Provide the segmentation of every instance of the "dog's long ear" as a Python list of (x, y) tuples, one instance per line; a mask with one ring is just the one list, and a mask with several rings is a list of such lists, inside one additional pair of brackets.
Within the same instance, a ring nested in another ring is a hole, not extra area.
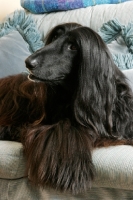
[(78, 84), (74, 102), (74, 112), (76, 120), (82, 125), (86, 127), (91, 127), (95, 133), (101, 136), (106, 136), (111, 135), (112, 126), (112, 116), (113, 102), (115, 98), (116, 94), (116, 89), (114, 77), (114, 72), (115, 66), (113, 62), (110, 54), (106, 46), (102, 40), (99, 35), (92, 30), (86, 27), (82, 27), (72, 31), (72, 33), (78, 44), (80, 53), (80, 57), (78, 71)]

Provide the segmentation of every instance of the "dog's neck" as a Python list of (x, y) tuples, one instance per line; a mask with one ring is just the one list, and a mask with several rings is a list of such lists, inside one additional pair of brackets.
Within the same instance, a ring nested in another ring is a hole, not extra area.
[(66, 90), (64, 90), (64, 87), (57, 85), (59, 86), (54, 86), (48, 85), (47, 88), (47, 95), (46, 112), (46, 122), (44, 123), (50, 124), (55, 123), (64, 118), (70, 117), (71, 113), (72, 95), (70, 91)]

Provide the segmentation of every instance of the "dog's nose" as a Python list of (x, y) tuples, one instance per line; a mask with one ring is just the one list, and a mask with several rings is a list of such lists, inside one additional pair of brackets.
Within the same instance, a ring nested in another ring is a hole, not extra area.
[(33, 69), (37, 67), (38, 63), (36, 59), (31, 59), (29, 56), (25, 61), (26, 64), (26, 68), (31, 69)]

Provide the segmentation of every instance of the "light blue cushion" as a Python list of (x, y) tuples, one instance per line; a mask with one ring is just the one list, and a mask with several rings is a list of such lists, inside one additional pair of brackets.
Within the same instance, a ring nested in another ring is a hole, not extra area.
[(0, 38), (0, 78), (10, 75), (12, 75), (20, 73), (26, 71), (25, 62), (24, 62), (27, 57), (31, 54), (29, 50), (29, 46), (28, 44), (22, 37), (19, 33), (18, 31), (13, 31), (6, 35)]
[(21, 11), (16, 11), (12, 14), (8, 16), (6, 20), (2, 23), (0, 25), (0, 78), (10, 75), (12, 75), (20, 73), (26, 71), (25, 63), (25, 59), (31, 54), (44, 46), (44, 44), (42, 41), (40, 32), (39, 32), (36, 24), (31, 15), (26, 15), (25, 11), (23, 10), (19, 10)]

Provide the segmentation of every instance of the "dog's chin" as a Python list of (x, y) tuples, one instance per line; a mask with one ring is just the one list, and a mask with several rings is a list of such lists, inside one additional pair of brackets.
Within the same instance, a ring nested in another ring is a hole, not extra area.
[(29, 74), (28, 77), (29, 80), (33, 82), (44, 82), (50, 85), (63, 85), (63, 78), (61, 77), (57, 79), (52, 80), (46, 79), (42, 79), (32, 74)]
[(38, 82), (45, 81), (37, 77), (32, 74), (29, 74), (28, 77), (29, 80), (34, 82)]

